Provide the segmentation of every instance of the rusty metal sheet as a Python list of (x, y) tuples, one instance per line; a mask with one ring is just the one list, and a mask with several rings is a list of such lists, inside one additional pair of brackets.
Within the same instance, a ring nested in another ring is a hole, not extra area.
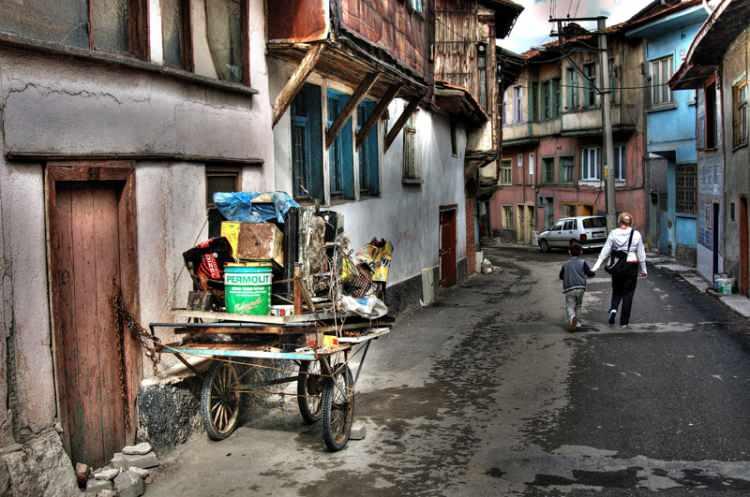
[(323, 0), (275, 0), (267, 2), (268, 14), (268, 41), (307, 42), (322, 40), (327, 37), (329, 29), (329, 22)]

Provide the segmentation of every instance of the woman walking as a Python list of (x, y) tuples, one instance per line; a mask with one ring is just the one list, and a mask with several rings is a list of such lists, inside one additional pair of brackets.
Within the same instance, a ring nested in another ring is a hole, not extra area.
[(607, 261), (604, 269), (611, 274), (612, 282), (612, 295), (609, 313), (609, 324), (613, 325), (616, 319), (618, 308), (622, 302), (620, 322), (621, 327), (628, 327), (632, 307), (632, 303), (639, 273), (642, 278), (647, 276), (646, 256), (642, 238), (640, 233), (632, 227), (632, 215), (624, 211), (618, 218), (618, 227), (611, 232), (592, 270), (596, 272), (601, 265)]

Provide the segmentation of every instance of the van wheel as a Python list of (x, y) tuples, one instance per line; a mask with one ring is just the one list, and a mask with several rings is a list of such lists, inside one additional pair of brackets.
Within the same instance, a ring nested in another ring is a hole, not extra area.
[(540, 250), (544, 253), (548, 253), (550, 251), (550, 247), (548, 242), (545, 240), (541, 240), (539, 243)]

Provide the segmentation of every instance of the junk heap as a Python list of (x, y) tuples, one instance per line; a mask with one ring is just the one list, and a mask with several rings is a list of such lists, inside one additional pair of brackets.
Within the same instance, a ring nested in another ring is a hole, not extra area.
[(302, 207), (285, 192), (262, 193), (215, 193), (214, 203), (225, 220), (221, 225), (221, 236), (203, 242), (183, 254), (184, 261), (195, 286), (187, 301), (190, 309), (238, 314), (283, 316), (306, 313), (330, 313), (336, 316), (354, 314), (370, 320), (387, 316), (388, 310), (384, 302), (386, 285), (393, 252), (393, 245), (385, 240), (372, 239), (368, 244), (355, 251), (350, 248), (350, 241), (344, 232), (344, 219), (342, 214), (313, 207)]

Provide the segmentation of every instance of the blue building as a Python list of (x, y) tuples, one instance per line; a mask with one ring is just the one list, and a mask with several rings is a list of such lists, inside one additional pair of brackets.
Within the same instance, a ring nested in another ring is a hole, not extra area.
[(642, 95), (646, 100), (646, 186), (650, 194), (647, 236), (648, 243), (660, 251), (691, 263), (695, 263), (697, 235), (696, 225), (698, 188), (696, 146), (696, 108), (695, 91), (672, 92), (667, 83), (686, 56), (692, 41), (707, 16), (700, 0), (656, 0), (634, 16), (627, 23), (626, 37), (643, 40), (645, 64), (643, 70), (645, 81)]

